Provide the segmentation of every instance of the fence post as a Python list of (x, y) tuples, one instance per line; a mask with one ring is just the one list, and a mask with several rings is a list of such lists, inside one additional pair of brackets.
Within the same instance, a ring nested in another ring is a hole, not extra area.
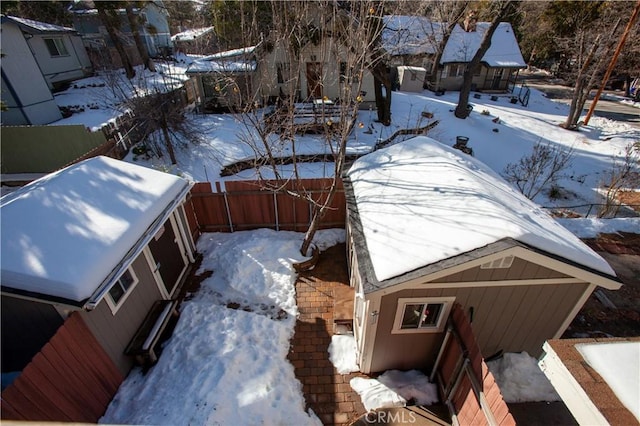
[(280, 230), (279, 225), (279, 219), (278, 208), (277, 197), (276, 192), (273, 192), (273, 199), (275, 215), (275, 219), (276, 231), (278, 231)]
[(228, 202), (227, 195), (226, 191), (223, 191), (223, 197), (225, 202), (225, 206), (228, 219), (229, 222), (230, 232), (234, 232), (233, 226), (230, 209)]

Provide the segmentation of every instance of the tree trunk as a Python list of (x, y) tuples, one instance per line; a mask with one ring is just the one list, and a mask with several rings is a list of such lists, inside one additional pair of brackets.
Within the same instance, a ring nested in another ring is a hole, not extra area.
[(128, 79), (132, 79), (135, 75), (135, 71), (129, 59), (125, 49), (121, 41), (116, 32), (116, 26), (114, 23), (114, 17), (108, 15), (104, 3), (96, 2), (96, 6), (98, 14), (108, 33), (120, 57)]
[(140, 35), (139, 26), (139, 20), (138, 16), (134, 14), (133, 6), (129, 1), (125, 8), (128, 20), (132, 33), (136, 46), (144, 65), (145, 69), (149, 69), (150, 71), (155, 72), (156, 71), (154, 62), (150, 57), (147, 50), (146, 46), (143, 41)]
[(468, 105), (468, 101), (472, 83), (473, 76), (480, 66), (482, 58), (491, 46), (492, 37), (502, 19), (511, 5), (513, 1), (506, 1), (501, 6), (497, 14), (492, 21), (484, 36), (482, 41), (477, 51), (471, 61), (468, 65), (463, 75), (463, 83), (460, 92), (458, 104), (454, 113), (457, 118), (465, 119), (469, 114)]
[(600, 36), (598, 36), (594, 42), (577, 76), (569, 113), (565, 122), (562, 127), (569, 130), (575, 130), (578, 126), (577, 124), (586, 100), (587, 95), (590, 90), (590, 86), (586, 84), (586, 73), (592, 62), (596, 52), (600, 46)]
[(168, 130), (168, 126), (165, 113), (163, 110), (161, 113), (161, 126), (165, 142), (166, 147), (171, 161), (173, 165), (177, 164), (177, 160), (175, 156), (175, 152), (171, 140)]
[[(388, 127), (391, 123), (391, 99), (392, 95), (391, 84), (391, 80), (388, 74), (386, 67), (383, 62), (378, 62), (371, 71), (374, 78), (374, 90), (378, 121)], [(382, 93), (383, 86), (385, 90), (385, 94)]]

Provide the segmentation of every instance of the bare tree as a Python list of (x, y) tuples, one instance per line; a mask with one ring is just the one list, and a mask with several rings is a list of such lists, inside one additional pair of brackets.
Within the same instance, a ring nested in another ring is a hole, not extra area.
[[(260, 177), (267, 170), (276, 179), (261, 179), (262, 188), (304, 200), (311, 206), (312, 216), (300, 250), (305, 256), (324, 216), (331, 206), (339, 186), (346, 157), (348, 139), (357, 120), (363, 80), (370, 77), (377, 60), (371, 52), (378, 41), (384, 10), (380, 1), (340, 2), (318, 0), (312, 1), (271, 2), (274, 20), (274, 29), (264, 43), (276, 59), (278, 68), (279, 94), (274, 114), (268, 115), (261, 109), (246, 109), (240, 116), (245, 128), (242, 138), (256, 153), (254, 164)], [(302, 76), (309, 76), (308, 72), (316, 72), (317, 82), (307, 81), (309, 93), (316, 93), (315, 120), (312, 130), (318, 133), (315, 137), (323, 141), (327, 150), (322, 159), (331, 162), (330, 183), (324, 195), (320, 198), (305, 187), (299, 170), (304, 157), (297, 153), (297, 133), (304, 132), (307, 125), (300, 122), (301, 116), (298, 101)], [(339, 63), (339, 72), (335, 73), (321, 66), (308, 70), (304, 55), (314, 54), (316, 64)], [(291, 166), (291, 173), (283, 173), (280, 167), (283, 155)], [(329, 101), (327, 94), (330, 86), (338, 88)]]
[(512, 1), (495, 2), (496, 11), (492, 21), (484, 34), (482, 41), (477, 51), (465, 69), (463, 76), (463, 82), (460, 91), (458, 103), (455, 109), (454, 113), (457, 118), (465, 119), (469, 114), (468, 106), (469, 96), (471, 90), (473, 75), (476, 74), (480, 67), (482, 58), (491, 46), (493, 34), (504, 17), (513, 5)]
[(604, 191), (604, 204), (598, 213), (598, 217), (605, 217), (614, 216), (619, 210), (621, 206), (620, 193), (626, 189), (632, 190), (640, 187), (640, 143), (626, 145), (623, 160), (614, 159), (611, 169), (606, 172), (602, 184)]
[(532, 200), (547, 186), (555, 183), (560, 177), (560, 173), (570, 166), (573, 154), (573, 150), (562, 150), (552, 146), (548, 143), (544, 144), (538, 141), (535, 145), (531, 154), (522, 158), (516, 163), (507, 164), (503, 172), (504, 178), (515, 186), (523, 195)]

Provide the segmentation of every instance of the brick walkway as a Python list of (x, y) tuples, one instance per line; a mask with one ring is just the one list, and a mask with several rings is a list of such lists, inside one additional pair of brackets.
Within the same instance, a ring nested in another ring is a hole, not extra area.
[(336, 287), (348, 285), (348, 277), (345, 254), (345, 244), (339, 244), (322, 253), (316, 266), (313, 270), (300, 274), (296, 285), (297, 303), (300, 314), (297, 322), (291, 350), (288, 357), (294, 367), (296, 376), (303, 385), (303, 390), (308, 408), (311, 408), (325, 425), (350, 424), (366, 412), (357, 394), (351, 389), (349, 382), (351, 378), (364, 375), (358, 373), (339, 375), (329, 360), (328, 350), (333, 332), (334, 291)]

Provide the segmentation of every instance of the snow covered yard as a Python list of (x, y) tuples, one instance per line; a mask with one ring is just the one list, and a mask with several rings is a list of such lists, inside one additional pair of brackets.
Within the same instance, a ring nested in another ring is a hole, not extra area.
[[(296, 276), (291, 263), (305, 259), (298, 253), (303, 234), (262, 229), (228, 234), (203, 234), (199, 240), (197, 249), (204, 255), (199, 272), (213, 271), (212, 275), (203, 281), (198, 291), (188, 296), (181, 306), (181, 315), (173, 335), (167, 342), (158, 363), (145, 374), (135, 368), (122, 385), (101, 421), (105, 423), (136, 424), (280, 424), (295, 425), (320, 424), (313, 412), (306, 412), (301, 386), (287, 357), (297, 315), (294, 286)], [(344, 240), (344, 231), (340, 230), (319, 231), (315, 243), (323, 249)]]

